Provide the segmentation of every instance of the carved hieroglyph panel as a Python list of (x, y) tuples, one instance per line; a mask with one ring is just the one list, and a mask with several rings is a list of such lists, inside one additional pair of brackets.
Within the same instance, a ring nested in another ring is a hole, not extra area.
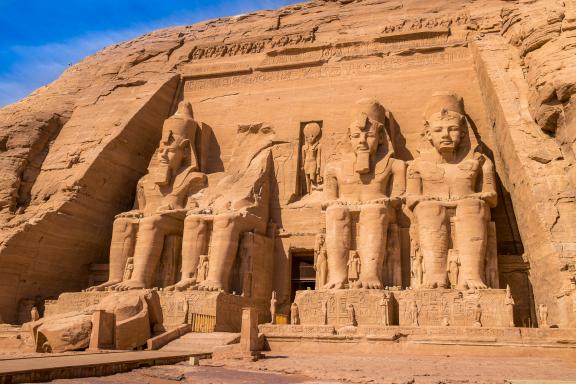
[(510, 317), (511, 313), (505, 304), (506, 290), (494, 289), (470, 291), (463, 291), (447, 289), (423, 289), (421, 290), (410, 290), (394, 292), (398, 303), (399, 315), (399, 324), (408, 326), (413, 325), (413, 316), (416, 311), (413, 306), (414, 301), (417, 307), (417, 322), (419, 326), (439, 326), (447, 324), (451, 326), (473, 326), (478, 315), (478, 304), (480, 304), (480, 322), (483, 327), (508, 327), (511, 321)]
[[(297, 291), (295, 301), (299, 308), (300, 320), (302, 325), (325, 325), (344, 326), (349, 324), (349, 313), (347, 309), (350, 304), (354, 307), (356, 324), (361, 325), (384, 325), (387, 317), (391, 323), (393, 316), (393, 298), (390, 292), (382, 290), (369, 290), (360, 289), (356, 290), (314, 291), (311, 290)], [(382, 301), (388, 298), (388, 305), (382, 305)]]

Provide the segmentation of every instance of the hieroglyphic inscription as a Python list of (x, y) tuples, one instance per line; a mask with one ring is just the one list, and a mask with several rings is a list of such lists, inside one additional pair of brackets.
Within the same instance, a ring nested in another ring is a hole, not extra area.
[(186, 323), (187, 319), (189, 306), (185, 295), (181, 293), (173, 293), (171, 294), (166, 294), (160, 295), (160, 302), (163, 315), (164, 325), (168, 328), (174, 327)]
[(83, 311), (89, 307), (97, 304), (110, 293), (108, 292), (77, 292), (75, 293), (64, 293), (59, 296), (58, 300), (51, 300), (45, 303), (45, 310), (44, 315), (45, 317), (72, 312)]
[(355, 76), (376, 73), (387, 73), (396, 69), (464, 61), (470, 57), (467, 48), (456, 48), (451, 51), (421, 55), (405, 56), (394, 56), (377, 59), (326, 64), (321, 66), (288, 69), (280, 71), (255, 72), (247, 75), (191, 80), (185, 83), (185, 92), (199, 92), (219, 88), (231, 88), (250, 87), (271, 82), (306, 80)]
[[(390, 292), (382, 290), (340, 290), (336, 291), (298, 291), (295, 300), (299, 309), (300, 320), (302, 325), (325, 325), (343, 326), (349, 324), (349, 314), (347, 309), (350, 304), (354, 307), (356, 321), (358, 325), (381, 325), (386, 322), (386, 319), (392, 319), (393, 298)], [(386, 305), (381, 305), (384, 300), (389, 300)], [(385, 315), (381, 312), (385, 310), (388, 311)]]
[(506, 291), (493, 289), (474, 291), (462, 291), (445, 289), (423, 290), (400, 291), (395, 293), (398, 303), (400, 325), (414, 325), (413, 318), (415, 314), (413, 303), (416, 302), (418, 323), (419, 326), (473, 326), (475, 322), (475, 317), (478, 303), (481, 308), (481, 323), (483, 327), (507, 327), (510, 323), (509, 314), (506, 310), (505, 299)]

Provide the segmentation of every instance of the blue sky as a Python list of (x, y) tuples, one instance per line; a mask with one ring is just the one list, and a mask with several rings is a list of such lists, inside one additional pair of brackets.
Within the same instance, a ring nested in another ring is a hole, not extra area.
[(236, 15), (262, 9), (272, 9), (302, 1), (303, 0), (0, 0), (0, 107), (16, 101), (38, 88), (56, 79), (70, 63), (75, 63), (87, 56), (109, 45), (131, 39), (147, 32), (160, 28), (179, 25), (186, 25), (213, 18)]

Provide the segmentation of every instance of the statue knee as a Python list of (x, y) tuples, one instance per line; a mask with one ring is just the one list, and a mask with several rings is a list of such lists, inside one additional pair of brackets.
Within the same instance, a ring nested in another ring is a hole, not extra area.
[(206, 217), (202, 215), (189, 215), (185, 218), (184, 225), (185, 229), (191, 231), (197, 231), (202, 230), (202, 228), (206, 226), (207, 222), (208, 221)]
[(349, 211), (346, 207), (338, 206), (330, 206), (326, 211), (326, 220), (332, 222), (345, 222), (349, 220)]
[(361, 220), (381, 220), (385, 219), (388, 215), (388, 208), (384, 205), (367, 205), (362, 207), (360, 215)]
[(121, 217), (114, 219), (113, 226), (113, 232), (119, 233), (130, 232), (132, 229), (135, 223), (133, 219), (129, 218)]
[(439, 223), (443, 222), (446, 218), (446, 208), (438, 202), (432, 201), (428, 201), (419, 203), (414, 211), (416, 218), (419, 223)]
[(214, 219), (213, 224), (214, 230), (221, 230), (232, 229), (237, 222), (242, 219), (236, 214), (232, 213), (224, 213), (217, 215)]
[(487, 205), (483, 200), (477, 199), (466, 199), (459, 203), (456, 209), (456, 217), (464, 217), (462, 216), (470, 217), (468, 216), (480, 217), (486, 220), (490, 219), (490, 211)]
[(142, 230), (152, 230), (157, 229), (161, 226), (162, 222), (162, 217), (160, 216), (152, 216), (141, 219), (140, 224), (141, 231)]

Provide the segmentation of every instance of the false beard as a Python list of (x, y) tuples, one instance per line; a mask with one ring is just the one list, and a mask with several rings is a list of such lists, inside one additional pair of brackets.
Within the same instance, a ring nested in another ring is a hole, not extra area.
[(171, 180), (171, 168), (168, 166), (162, 165), (164, 166), (160, 166), (155, 169), (152, 175), (153, 180), (157, 185), (161, 186), (165, 186), (169, 184)]
[(367, 151), (357, 151), (359, 152), (356, 152), (355, 173), (356, 172), (360, 174), (364, 174), (369, 173), (370, 169), (370, 153)]

